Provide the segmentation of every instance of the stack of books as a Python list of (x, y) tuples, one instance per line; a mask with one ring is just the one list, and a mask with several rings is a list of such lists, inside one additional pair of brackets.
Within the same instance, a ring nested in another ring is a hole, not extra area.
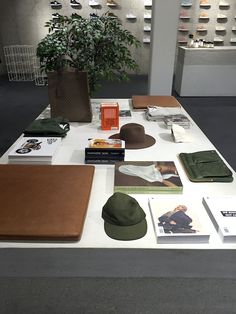
[(9, 152), (8, 157), (8, 162), (16, 164), (51, 164), (55, 156), (56, 152), (59, 147), (61, 143), (61, 137), (22, 137), (14, 146)]
[(124, 161), (125, 153), (125, 143), (123, 140), (117, 139), (90, 139), (88, 145), (85, 149), (85, 163), (88, 164), (115, 164), (115, 162), (120, 161)]
[(184, 128), (190, 128), (190, 121), (187, 116), (186, 116), (182, 114), (176, 114), (174, 115), (168, 115), (164, 116), (163, 120), (165, 124), (168, 129), (171, 129), (172, 125), (172, 124), (176, 124), (182, 126)]

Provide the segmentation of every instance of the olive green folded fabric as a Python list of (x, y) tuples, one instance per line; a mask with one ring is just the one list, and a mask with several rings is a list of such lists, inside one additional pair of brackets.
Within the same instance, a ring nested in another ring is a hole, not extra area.
[(27, 128), (24, 132), (25, 137), (26, 136), (45, 136), (64, 137), (70, 129), (69, 120), (62, 117), (54, 117), (56, 118), (37, 119), (32, 122)]
[(215, 150), (209, 150), (207, 151), (200, 151), (192, 153), (179, 153), (179, 157), (184, 167), (189, 179), (194, 182), (232, 182), (233, 178), (231, 170), (227, 166)]

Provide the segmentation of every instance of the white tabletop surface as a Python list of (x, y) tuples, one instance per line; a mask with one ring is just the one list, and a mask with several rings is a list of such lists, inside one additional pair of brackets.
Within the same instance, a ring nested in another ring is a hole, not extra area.
[[(126, 150), (125, 155), (125, 161), (137, 161), (141, 160), (148, 161), (174, 161), (176, 165), (183, 184), (183, 196), (191, 199), (194, 204), (199, 204), (199, 213), (209, 229), (211, 234), (209, 243), (203, 244), (157, 244), (148, 205), (148, 197), (154, 196), (159, 197), (175, 197), (175, 195), (169, 195), (147, 194), (140, 195), (136, 194), (131, 196), (136, 198), (145, 212), (148, 225), (148, 230), (146, 235), (142, 239), (131, 241), (119, 241), (109, 238), (104, 231), (101, 215), (103, 206), (109, 197), (113, 194), (114, 176), (114, 165), (96, 165), (94, 177), (90, 199), (82, 237), (80, 241), (71, 243), (38, 243), (16, 242), (0, 242), (0, 248), (47, 248), (51, 247), (56, 248), (122, 248), (165, 249), (236, 249), (236, 244), (224, 244), (219, 237), (214, 228), (204, 208), (201, 203), (203, 196), (222, 195), (235, 195), (236, 191), (235, 173), (232, 168), (234, 179), (233, 183), (193, 183), (189, 181), (181, 164), (178, 158), (178, 154), (182, 152), (188, 153), (203, 150), (216, 149), (213, 145), (188, 115), (182, 107), (181, 111), (191, 119), (191, 127), (187, 131), (192, 139), (192, 143), (174, 143), (169, 130), (164, 126), (163, 122), (150, 122), (145, 119), (144, 111), (140, 111), (132, 112), (132, 118), (120, 118), (120, 125), (131, 122), (139, 123), (144, 125), (146, 134), (150, 134), (156, 139), (156, 143), (151, 147), (145, 149), (133, 150)], [(84, 164), (84, 149), (89, 138), (106, 138), (118, 131), (102, 131), (96, 116), (92, 123), (71, 123), (71, 128), (67, 136), (63, 138), (61, 146), (54, 161), (54, 164), (65, 164), (69, 165)], [(126, 99), (114, 99), (111, 101), (118, 101), (122, 108), (129, 106), (130, 100)], [(107, 99), (92, 100), (93, 108), (98, 107), (101, 101), (109, 101)], [(7, 151), (0, 160), (1, 163), (7, 163)]]

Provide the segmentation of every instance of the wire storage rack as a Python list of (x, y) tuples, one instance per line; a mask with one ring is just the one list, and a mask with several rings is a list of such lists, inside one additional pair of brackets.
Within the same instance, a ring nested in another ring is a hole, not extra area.
[(12, 45), (8, 46), (3, 46), (4, 52), (4, 56), (5, 58), (8, 75), (9, 81), (34, 81), (35, 77), (34, 71), (33, 60), (36, 54), (35, 49), (35, 47), (31, 45)]

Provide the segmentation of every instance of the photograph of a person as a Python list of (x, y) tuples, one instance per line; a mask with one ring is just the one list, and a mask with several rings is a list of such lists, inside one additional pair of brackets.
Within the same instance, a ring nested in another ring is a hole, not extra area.
[(179, 178), (179, 176), (176, 168), (174, 162), (151, 162), (151, 163), (146, 165), (146, 164), (139, 162), (132, 162), (122, 165), (120, 165), (118, 169), (119, 172), (128, 176), (131, 176), (140, 178), (149, 182), (158, 182), (166, 186), (178, 186), (178, 179), (175, 183), (176, 180), (173, 180), (173, 178)]
[(115, 190), (120, 192), (139, 193), (181, 193), (183, 189), (183, 185), (175, 165), (174, 161), (125, 161), (123, 162), (117, 162), (115, 165)]
[(165, 233), (195, 233), (198, 231), (193, 228), (192, 224), (193, 220), (192, 219), (187, 213), (187, 206), (183, 205), (179, 205), (174, 208), (174, 209), (167, 212), (162, 215), (158, 218), (159, 221), (158, 226), (162, 226), (164, 230)]

